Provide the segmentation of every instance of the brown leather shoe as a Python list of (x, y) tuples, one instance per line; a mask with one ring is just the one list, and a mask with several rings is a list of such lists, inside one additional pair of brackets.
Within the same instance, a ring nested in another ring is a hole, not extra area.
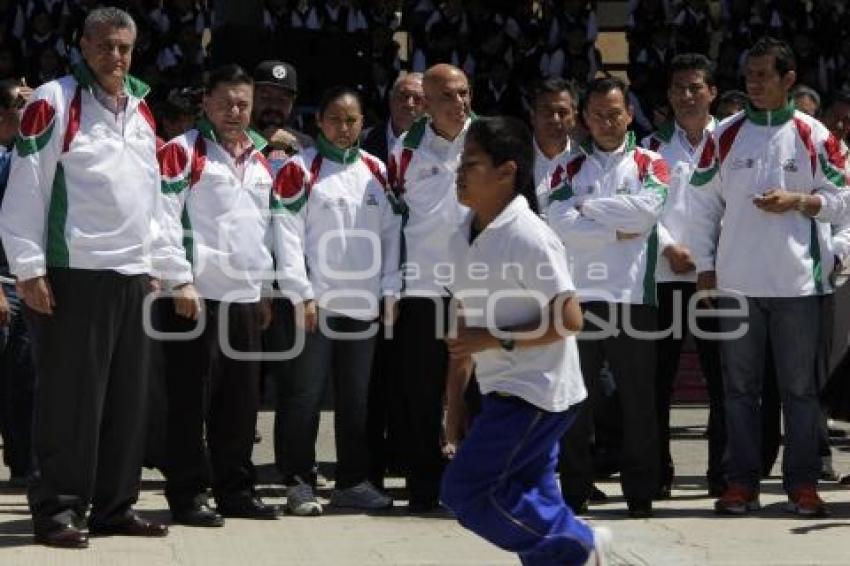
[(168, 533), (168, 527), (165, 525), (146, 520), (137, 515), (133, 515), (129, 520), (115, 525), (91, 525), (89, 530), (92, 535), (100, 535), (105, 536), (112, 535), (127, 536), (150, 537), (165, 537)]
[(71, 525), (64, 525), (60, 527), (46, 532), (35, 532), (35, 542), (47, 546), (61, 548), (88, 548), (88, 536), (82, 531)]

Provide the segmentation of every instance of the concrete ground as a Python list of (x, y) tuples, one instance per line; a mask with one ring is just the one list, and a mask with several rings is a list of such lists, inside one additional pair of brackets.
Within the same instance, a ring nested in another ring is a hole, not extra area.
[[(0, 491), (0, 565), (210, 565), (314, 565), (345, 566), (400, 565), (517, 565), (519, 560), (464, 531), (449, 516), (407, 517), (401, 499), (391, 512), (373, 516), (330, 512), (321, 518), (285, 517), (276, 521), (228, 520), (224, 529), (200, 529), (176, 526), (166, 539), (144, 540), (114, 537), (93, 539), (89, 550), (58, 550), (32, 545), (31, 527), (22, 491), (7, 488)], [(784, 512), (780, 480), (776, 476), (763, 483), (762, 511), (748, 518), (728, 518), (715, 515), (703, 481), (706, 459), (706, 442), (703, 436), (707, 411), (701, 406), (684, 406), (674, 409), (674, 455), (678, 475), (672, 500), (656, 503), (656, 516), (648, 520), (629, 520), (616, 480), (598, 483), (610, 497), (608, 502), (593, 506), (588, 518), (595, 523), (609, 526), (614, 534), (615, 565), (772, 565), (850, 565), (850, 489), (834, 483), (823, 483), (823, 496), (831, 506), (830, 518), (804, 521)], [(259, 421), (264, 440), (255, 448), (254, 459), (260, 469), (261, 493), (271, 501), (283, 502), (281, 488), (275, 482), (271, 444), (272, 414), (263, 412)], [(161, 475), (146, 470), (142, 496), (138, 507), (147, 516), (167, 521)], [(324, 414), (322, 422), (319, 456), (322, 462), (333, 462), (332, 414)], [(834, 449), (836, 470), (850, 473), (850, 441), (841, 441)]]

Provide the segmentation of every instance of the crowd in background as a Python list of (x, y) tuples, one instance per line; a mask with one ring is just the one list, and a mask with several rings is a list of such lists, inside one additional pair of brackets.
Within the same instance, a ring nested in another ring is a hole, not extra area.
[[(358, 87), (364, 96), (368, 121), (372, 123), (385, 119), (390, 86), (402, 70), (422, 71), (435, 63), (446, 62), (464, 69), (473, 84), (476, 113), (529, 116), (530, 86), (542, 78), (561, 77), (573, 80), (580, 90), (604, 68), (596, 42), (599, 32), (596, 0), (539, 0), (535, 1), (429, 0), (265, 0), (264, 31), (277, 39), (295, 30), (347, 35), (371, 49)], [(800, 62), (799, 81), (825, 95), (850, 87), (850, 35), (845, 32), (850, 14), (843, 3), (835, 0), (724, 0), (715, 11), (707, 0), (630, 0), (626, 30), (628, 45), (627, 72), (637, 116), (635, 126), (638, 135), (646, 135), (670, 117), (662, 82), (651, 78), (665, 76), (667, 67), (676, 53), (695, 52), (710, 55), (717, 61), (719, 91), (742, 90), (742, 60), (749, 46), (765, 33), (790, 42)], [(152, 86), (156, 110), (167, 113), (197, 103), (197, 92), (210, 62), (210, 31), (215, 21), (211, 3), (204, 0), (128, 0), (112, 3), (128, 9), (140, 26), (133, 72)], [(0, 78), (22, 79), (35, 86), (64, 74), (81, 57), (75, 47), (84, 13), (100, 3), (93, 0), (0, 0)], [(300, 102), (311, 109), (316, 102), (302, 95)], [(311, 130), (308, 111), (306, 129)]]

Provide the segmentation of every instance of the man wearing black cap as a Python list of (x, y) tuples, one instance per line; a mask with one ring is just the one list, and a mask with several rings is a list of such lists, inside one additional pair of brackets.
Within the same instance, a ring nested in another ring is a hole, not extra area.
[(288, 126), (297, 93), (297, 76), (295, 68), (290, 64), (280, 61), (267, 60), (260, 63), (254, 70), (255, 91), (254, 98), (254, 110), (252, 118), (254, 128), (263, 134), (269, 142), (269, 156), (275, 166), (275, 150), (283, 152), (282, 159), (314, 144), (312, 138)]
[[(269, 142), (264, 152), (275, 175), (287, 158), (315, 144), (312, 138), (288, 126), (297, 94), (297, 76), (295, 68), (291, 64), (280, 61), (268, 60), (260, 63), (254, 70), (254, 91), (252, 121), (253, 128), (261, 133)], [(272, 358), (291, 349), (294, 339), (294, 307), (288, 299), (276, 297), (273, 301), (273, 319), (263, 335), (263, 349)], [(269, 375), (273, 381), (278, 382), (286, 376), (286, 361), (272, 361), (266, 363), (262, 376)], [(281, 461), (281, 421), (280, 412), (276, 411), (274, 436), (276, 463)]]

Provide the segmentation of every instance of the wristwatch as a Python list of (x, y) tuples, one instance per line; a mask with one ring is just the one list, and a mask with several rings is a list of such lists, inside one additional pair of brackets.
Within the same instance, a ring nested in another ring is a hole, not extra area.
[(515, 349), (515, 342), (513, 338), (506, 338), (502, 339), (499, 339), (500, 346), (504, 351), (511, 352)]
[(800, 197), (797, 202), (795, 206), (795, 209), (799, 212), (805, 215), (806, 205), (806, 195), (802, 194), (804, 195), (800, 195)]

